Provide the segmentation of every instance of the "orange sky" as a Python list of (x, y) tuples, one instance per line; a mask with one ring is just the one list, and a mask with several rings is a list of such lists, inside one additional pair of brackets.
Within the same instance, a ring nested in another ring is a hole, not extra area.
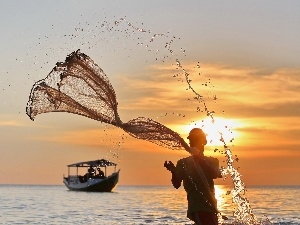
[[(61, 183), (62, 174), (67, 172), (65, 165), (75, 162), (103, 157), (110, 159), (116, 162), (121, 170), (120, 184), (169, 184), (170, 175), (163, 167), (164, 160), (171, 160), (175, 162), (179, 159), (188, 155), (186, 152), (166, 149), (144, 141), (135, 139), (127, 135), (120, 129), (75, 115), (64, 113), (51, 113), (37, 116), (34, 122), (27, 120), (20, 124), (21, 118), (8, 119), (0, 125), (6, 127), (4, 142), (10, 142), (13, 148), (19, 147), (26, 150), (15, 153), (8, 148), (4, 150), (9, 160), (2, 159), (2, 176), (6, 183)], [(201, 92), (218, 96), (216, 101), (207, 99), (208, 105), (216, 110), (216, 123), (222, 118), (224, 124), (230, 127), (236, 140), (228, 144), (233, 152), (240, 160), (233, 165), (239, 167), (246, 185), (259, 184), (270, 184), (279, 185), (300, 183), (298, 173), (300, 169), (298, 162), (300, 154), (297, 148), (300, 142), (297, 137), (299, 124), (296, 115), (291, 110), (281, 107), (288, 102), (296, 102), (299, 95), (296, 89), (300, 82), (297, 77), (298, 71), (276, 71), (261, 79), (251, 80), (251, 69), (227, 68), (228, 73), (219, 65), (203, 65), (203, 74), (201, 78), (206, 78), (206, 74), (214, 74), (211, 79), (214, 87), (209, 87)], [(190, 94), (185, 88), (177, 85), (177, 81), (172, 80), (165, 86), (165, 80), (172, 75), (155, 71), (163, 69), (155, 67), (152, 72), (158, 76), (150, 77), (150, 83), (146, 80), (132, 80), (120, 79), (128, 91), (132, 90), (153, 93), (149, 95), (139, 95), (134, 99), (121, 98), (119, 102), (119, 111), (121, 119), (125, 121), (139, 116), (147, 116), (155, 119), (186, 137), (190, 128), (194, 126), (190, 121), (196, 121), (200, 127), (202, 119), (211, 120), (202, 113), (196, 113), (193, 104), (186, 100)], [(222, 149), (221, 143), (217, 141), (215, 145), (207, 146), (206, 154), (218, 157), (222, 166), (227, 166), (224, 162), (225, 158), (221, 153), (214, 153), (213, 148)], [(17, 147), (12, 141), (12, 134), (17, 135), (20, 140)], [(231, 183), (229, 178), (225, 181), (217, 181), (218, 185)], [(118, 93), (126, 92), (121, 88), (116, 90), (118, 100)], [(3, 169), (7, 171), (19, 171), (16, 173), (4, 173)], [(217, 111), (219, 107), (223, 109), (225, 113)], [(194, 80), (195, 86), (203, 88)], [(273, 91), (280, 86), (280, 92)]]
[[(271, 6), (263, 2), (259, 6), (237, 3), (233, 5), (222, 3), (217, 6), (212, 3), (195, 2), (191, 4), (180, 3), (173, 5), (154, 1), (151, 7), (145, 3), (134, 1), (136, 5), (135, 10), (128, 6), (117, 6), (112, 3), (106, 3), (101, 10), (96, 7), (78, 4), (67, 15), (64, 10), (70, 6), (65, 2), (59, 7), (49, 2), (47, 6), (34, 5), (35, 11), (27, 4), (15, 9), (17, 16), (13, 17), (3, 10), (2, 15), (9, 19), (3, 26), (3, 30), (7, 35), (1, 46), (4, 55), (0, 69), (1, 77), (0, 146), (1, 162), (0, 171), (1, 183), (44, 184), (62, 184), (62, 176), (67, 173), (67, 164), (101, 158), (109, 159), (117, 163), (121, 171), (119, 184), (160, 185), (170, 184), (170, 175), (163, 166), (164, 160), (171, 160), (175, 163), (178, 159), (188, 156), (186, 152), (166, 149), (144, 141), (132, 138), (119, 129), (81, 116), (64, 113), (53, 113), (38, 115), (33, 123), (24, 112), (32, 84), (38, 80), (45, 78), (57, 61), (62, 61), (70, 52), (79, 48), (93, 59), (107, 74), (116, 92), (120, 117), (124, 122), (140, 116), (152, 118), (179, 133), (185, 138), (190, 128), (209, 118), (202, 112), (197, 112), (197, 106), (203, 111), (203, 104), (193, 101), (194, 96), (181, 75), (173, 77), (179, 73), (175, 60), (179, 55), (182, 64), (187, 72), (191, 74), (192, 84), (196, 91), (201, 94), (209, 110), (215, 112), (215, 118), (231, 128), (235, 139), (229, 146), (239, 160), (233, 164), (238, 168), (246, 185), (300, 185), (299, 151), (300, 141), (300, 101), (299, 28), (298, 4), (287, 6), (283, 2)], [(137, 27), (143, 27), (151, 32), (126, 38), (122, 36), (128, 25), (118, 27), (119, 31), (113, 32), (100, 30), (101, 25), (111, 23), (124, 16)], [(225, 166), (223, 153), (213, 153), (215, 148), (222, 150), (221, 143), (207, 146), (206, 154), (219, 158), (220, 165)], [(166, 52), (165, 45), (172, 35), (179, 37), (172, 47), (177, 53)], [(157, 36), (152, 45), (146, 45), (154, 33), (162, 33), (166, 35)], [(34, 23), (45, 14), (50, 19), (40, 23)], [(232, 181), (228, 177), (227, 181), (217, 180), (216, 184), (228, 184)], [(7, 2), (1, 9), (14, 7), (14, 3)], [(64, 18), (64, 24), (57, 18)]]

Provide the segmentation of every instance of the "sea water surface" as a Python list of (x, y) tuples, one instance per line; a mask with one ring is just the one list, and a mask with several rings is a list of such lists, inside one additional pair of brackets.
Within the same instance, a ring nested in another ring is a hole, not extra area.
[[(0, 185), (0, 224), (105, 224), (103, 225), (117, 224), (194, 224), (186, 218), (186, 195), (183, 189), (176, 190), (171, 186), (118, 186), (110, 193), (93, 193), (69, 191), (65, 186), (59, 185)], [(268, 219), (274, 224), (290, 225), (291, 224), (300, 224), (300, 186), (253, 186), (247, 188), (246, 196), (249, 200), (255, 214), (258, 219)], [(227, 215), (232, 222), (234, 218), (232, 215), (235, 207), (231, 202), (230, 195), (225, 194), (231, 188), (227, 186), (216, 186), (216, 193), (219, 204), (219, 208), (223, 215)]]

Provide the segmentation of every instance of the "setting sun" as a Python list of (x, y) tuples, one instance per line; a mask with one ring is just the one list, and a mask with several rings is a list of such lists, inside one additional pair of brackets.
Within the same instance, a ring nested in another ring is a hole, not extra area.
[(217, 117), (216, 117), (214, 118), (208, 118), (198, 121), (196, 121), (192, 124), (186, 125), (183, 129), (185, 133), (189, 133), (190, 130), (195, 127), (199, 127), (200, 128), (206, 133), (207, 137), (208, 145), (212, 146), (213, 145), (223, 145), (222, 138), (227, 145), (239, 136), (237, 132), (235, 130), (236, 128), (241, 126), (239, 121), (233, 120), (225, 119)]

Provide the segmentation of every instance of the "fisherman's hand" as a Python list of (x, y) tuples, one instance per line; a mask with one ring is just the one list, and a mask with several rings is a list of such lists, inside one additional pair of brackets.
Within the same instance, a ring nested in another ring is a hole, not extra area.
[(164, 166), (164, 168), (165, 166), (167, 170), (171, 171), (171, 172), (175, 170), (175, 168), (174, 164), (170, 161), (165, 161)]

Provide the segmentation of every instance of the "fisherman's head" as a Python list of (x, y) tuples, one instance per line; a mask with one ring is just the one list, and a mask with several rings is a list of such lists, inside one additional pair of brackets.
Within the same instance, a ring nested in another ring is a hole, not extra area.
[(204, 133), (202, 129), (198, 128), (193, 128), (189, 133), (188, 137), (187, 137), (189, 140), (191, 148), (192, 147), (196, 147), (203, 146), (207, 144), (206, 134)]

